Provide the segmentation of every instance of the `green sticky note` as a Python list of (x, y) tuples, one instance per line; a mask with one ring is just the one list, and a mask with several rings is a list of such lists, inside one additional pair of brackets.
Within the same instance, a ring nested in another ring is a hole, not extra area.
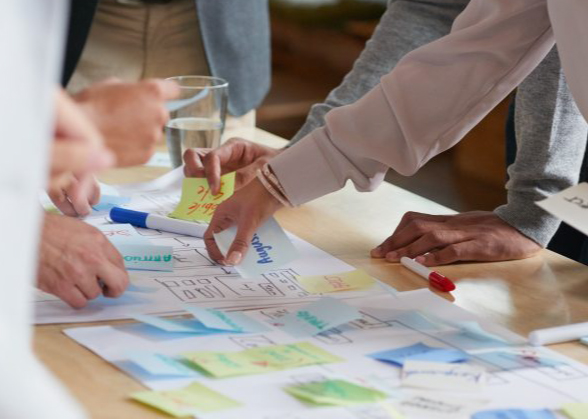
[(385, 400), (388, 396), (384, 393), (380, 391), (366, 387), (361, 386), (342, 380), (334, 379), (336, 380), (329, 380), (285, 387), (285, 391), (297, 398), (315, 405), (324, 405), (345, 406), (358, 404), (373, 403)]
[(565, 415), (571, 419), (584, 419), (588, 418), (588, 403), (570, 403), (563, 405), (562, 410)]
[(290, 369), (313, 365), (339, 362), (343, 360), (308, 342), (300, 342), (295, 344), (281, 345), (273, 345), (249, 349), (238, 352), (220, 352), (202, 351), (185, 353), (181, 354), (186, 359), (211, 375), (218, 378), (257, 374)]
[(221, 394), (198, 383), (194, 383), (186, 387), (170, 391), (144, 391), (131, 394), (130, 398), (165, 412), (175, 417), (184, 417), (197, 415), (203, 413), (219, 411), (237, 407), (241, 404)]
[(221, 177), (221, 185), (220, 192), (216, 195), (212, 195), (208, 182), (205, 178), (185, 178), (183, 182), (181, 199), (178, 205), (173, 212), (169, 214), (169, 217), (184, 220), (210, 222), (215, 211), (218, 205), (230, 197), (234, 193), (235, 177), (235, 172), (231, 172)]

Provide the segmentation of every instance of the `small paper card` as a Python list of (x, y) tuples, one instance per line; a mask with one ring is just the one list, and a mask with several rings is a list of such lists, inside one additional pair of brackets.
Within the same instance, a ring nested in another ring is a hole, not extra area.
[(175, 376), (182, 377), (196, 377), (201, 375), (175, 359), (174, 359), (161, 354), (142, 351), (134, 351), (126, 354), (129, 360), (143, 369), (153, 375)]
[(234, 193), (235, 173), (234, 172), (221, 176), (221, 185), (220, 192), (216, 195), (212, 195), (208, 182), (206, 178), (185, 178), (183, 182), (181, 199), (178, 205), (173, 212), (169, 214), (169, 217), (179, 219), (191, 221), (201, 221), (209, 223), (218, 205), (229, 198)]
[[(563, 405), (561, 409), (566, 416), (571, 419), (584, 419), (588, 418), (588, 403), (569, 403)], [(545, 419), (548, 419), (546, 416)]]
[(307, 342), (301, 342), (287, 345), (273, 345), (249, 349), (238, 352), (215, 352), (205, 351), (182, 353), (183, 357), (211, 375), (218, 378), (264, 373), (301, 367), (311, 365), (341, 362), (341, 359)]
[(290, 386), (283, 388), (286, 392), (303, 401), (318, 405), (324, 405), (345, 406), (359, 404), (375, 403), (386, 399), (388, 396), (383, 392), (342, 380), (336, 379)]
[(416, 360), (448, 363), (464, 361), (468, 359), (467, 353), (455, 349), (431, 347), (421, 342), (410, 346), (377, 352), (367, 355), (377, 360), (394, 364), (398, 366), (403, 366), (406, 361), (411, 360)]
[(284, 331), (294, 337), (300, 337), (313, 336), (317, 334), (336, 327), (361, 318), (361, 313), (355, 308), (336, 299), (329, 297), (323, 297), (318, 300), (303, 307), (272, 321), (273, 326)]
[(538, 206), (588, 236), (588, 183), (581, 183), (551, 196), (544, 200), (536, 202)]
[(414, 417), (432, 419), (452, 419), (470, 417), (471, 413), (478, 410), (487, 403), (487, 400), (476, 400), (460, 397), (448, 397), (446, 393), (436, 394), (432, 392), (424, 394), (418, 394), (401, 400), (399, 404), (400, 410), (409, 418)]
[(198, 383), (194, 383), (186, 387), (180, 389), (168, 391), (144, 391), (131, 394), (130, 398), (153, 407), (176, 417), (194, 416), (202, 413), (219, 411), (234, 408), (240, 406), (241, 404), (221, 394)]
[[(472, 417), (472, 419), (556, 419), (556, 416), (548, 409), (533, 410), (527, 409), (506, 409), (500, 410), (488, 410), (475, 413)], [(588, 418), (588, 416), (579, 416), (570, 418), (574, 419)]]
[(482, 367), (463, 364), (451, 364), (425, 361), (405, 360), (401, 379), (404, 386), (428, 389), (462, 391), (480, 391), (485, 384), (486, 375), (485, 371)]
[(185, 305), (184, 309), (192, 314), (197, 319), (207, 327), (213, 329), (225, 330), (235, 332), (245, 332), (254, 333), (267, 331), (268, 327), (248, 316), (242, 312), (226, 312), (218, 310)]
[(162, 271), (173, 271), (173, 246), (136, 245), (126, 245), (118, 245), (117, 248), (123, 256), (124, 264), (127, 269)]
[(305, 276), (297, 276), (296, 278), (303, 288), (310, 293), (315, 294), (319, 294), (343, 291), (352, 290), (359, 290), (371, 287), (376, 281), (368, 274), (361, 270), (355, 270), (353, 271), (327, 275)]
[(99, 203), (91, 207), (95, 213), (92, 215), (96, 215), (96, 212), (108, 212), (114, 207), (123, 205), (129, 203), (132, 199), (128, 197), (109, 195), (102, 195)]
[[(270, 218), (265, 222), (253, 236), (250, 247), (240, 264), (234, 267), (243, 278), (253, 278), (258, 277), (262, 274), (280, 267), (285, 264), (298, 258), (298, 252), (283, 230), (274, 218)], [(214, 235), (217, 244), (221, 252), (226, 256), (229, 249), (237, 233), (237, 229), (234, 225), (219, 233)]]

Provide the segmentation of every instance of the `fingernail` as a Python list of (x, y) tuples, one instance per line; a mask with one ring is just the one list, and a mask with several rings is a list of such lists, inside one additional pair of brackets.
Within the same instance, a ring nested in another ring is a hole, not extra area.
[(386, 259), (389, 261), (398, 261), (398, 253), (395, 251), (393, 251), (386, 254)]
[(382, 246), (375, 247), (377, 248), (372, 249), (371, 254), (372, 257), (382, 257)]
[(234, 251), (230, 253), (226, 260), (227, 264), (232, 265), (237, 265), (241, 262), (242, 258), (242, 256), (241, 252), (235, 251)]
[(425, 256), (419, 256), (414, 259), (417, 263), (421, 263), (425, 262)]

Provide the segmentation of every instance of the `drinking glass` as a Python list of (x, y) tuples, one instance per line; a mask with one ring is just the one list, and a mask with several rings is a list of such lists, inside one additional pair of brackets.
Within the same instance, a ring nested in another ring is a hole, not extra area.
[(167, 144), (173, 167), (178, 167), (182, 165), (182, 157), (185, 150), (189, 148), (215, 148), (219, 146), (225, 123), (228, 99), (228, 82), (222, 78), (205, 76), (178, 76), (167, 79), (174, 81), (179, 85), (181, 92), (177, 102), (186, 104), (177, 110), (170, 111), (170, 119), (166, 125), (165, 130)]

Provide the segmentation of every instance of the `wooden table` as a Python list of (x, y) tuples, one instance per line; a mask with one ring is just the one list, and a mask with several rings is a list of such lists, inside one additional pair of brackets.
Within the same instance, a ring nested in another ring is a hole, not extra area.
[[(523, 335), (534, 329), (588, 320), (588, 267), (546, 250), (536, 256), (525, 260), (493, 263), (471, 263), (440, 267), (439, 271), (456, 280), (458, 290), (443, 296), (463, 308), (497, 322)], [(389, 235), (407, 210), (439, 214), (448, 214), (454, 211), (389, 184), (384, 184), (374, 193), (357, 193), (350, 184), (342, 190), (296, 209), (283, 209), (276, 216), (283, 227), (339, 258), (367, 272), (401, 291), (423, 288), (425, 281), (401, 266), (369, 258), (369, 251)], [(35, 327), (35, 346), (38, 356), (64, 383), (88, 410), (93, 418), (156, 418), (164, 415), (127, 400), (127, 394), (144, 388), (140, 384), (62, 334), (61, 330), (73, 324), (39, 326)], [(112, 183), (134, 182), (149, 179), (162, 174), (166, 169), (142, 167), (129, 169), (116, 169), (103, 176), (101, 180)], [(588, 347), (575, 343), (551, 345), (551, 348), (588, 364)], [(234, 132), (265, 144), (280, 147), (284, 144), (284, 140), (259, 130), (253, 132)]]

